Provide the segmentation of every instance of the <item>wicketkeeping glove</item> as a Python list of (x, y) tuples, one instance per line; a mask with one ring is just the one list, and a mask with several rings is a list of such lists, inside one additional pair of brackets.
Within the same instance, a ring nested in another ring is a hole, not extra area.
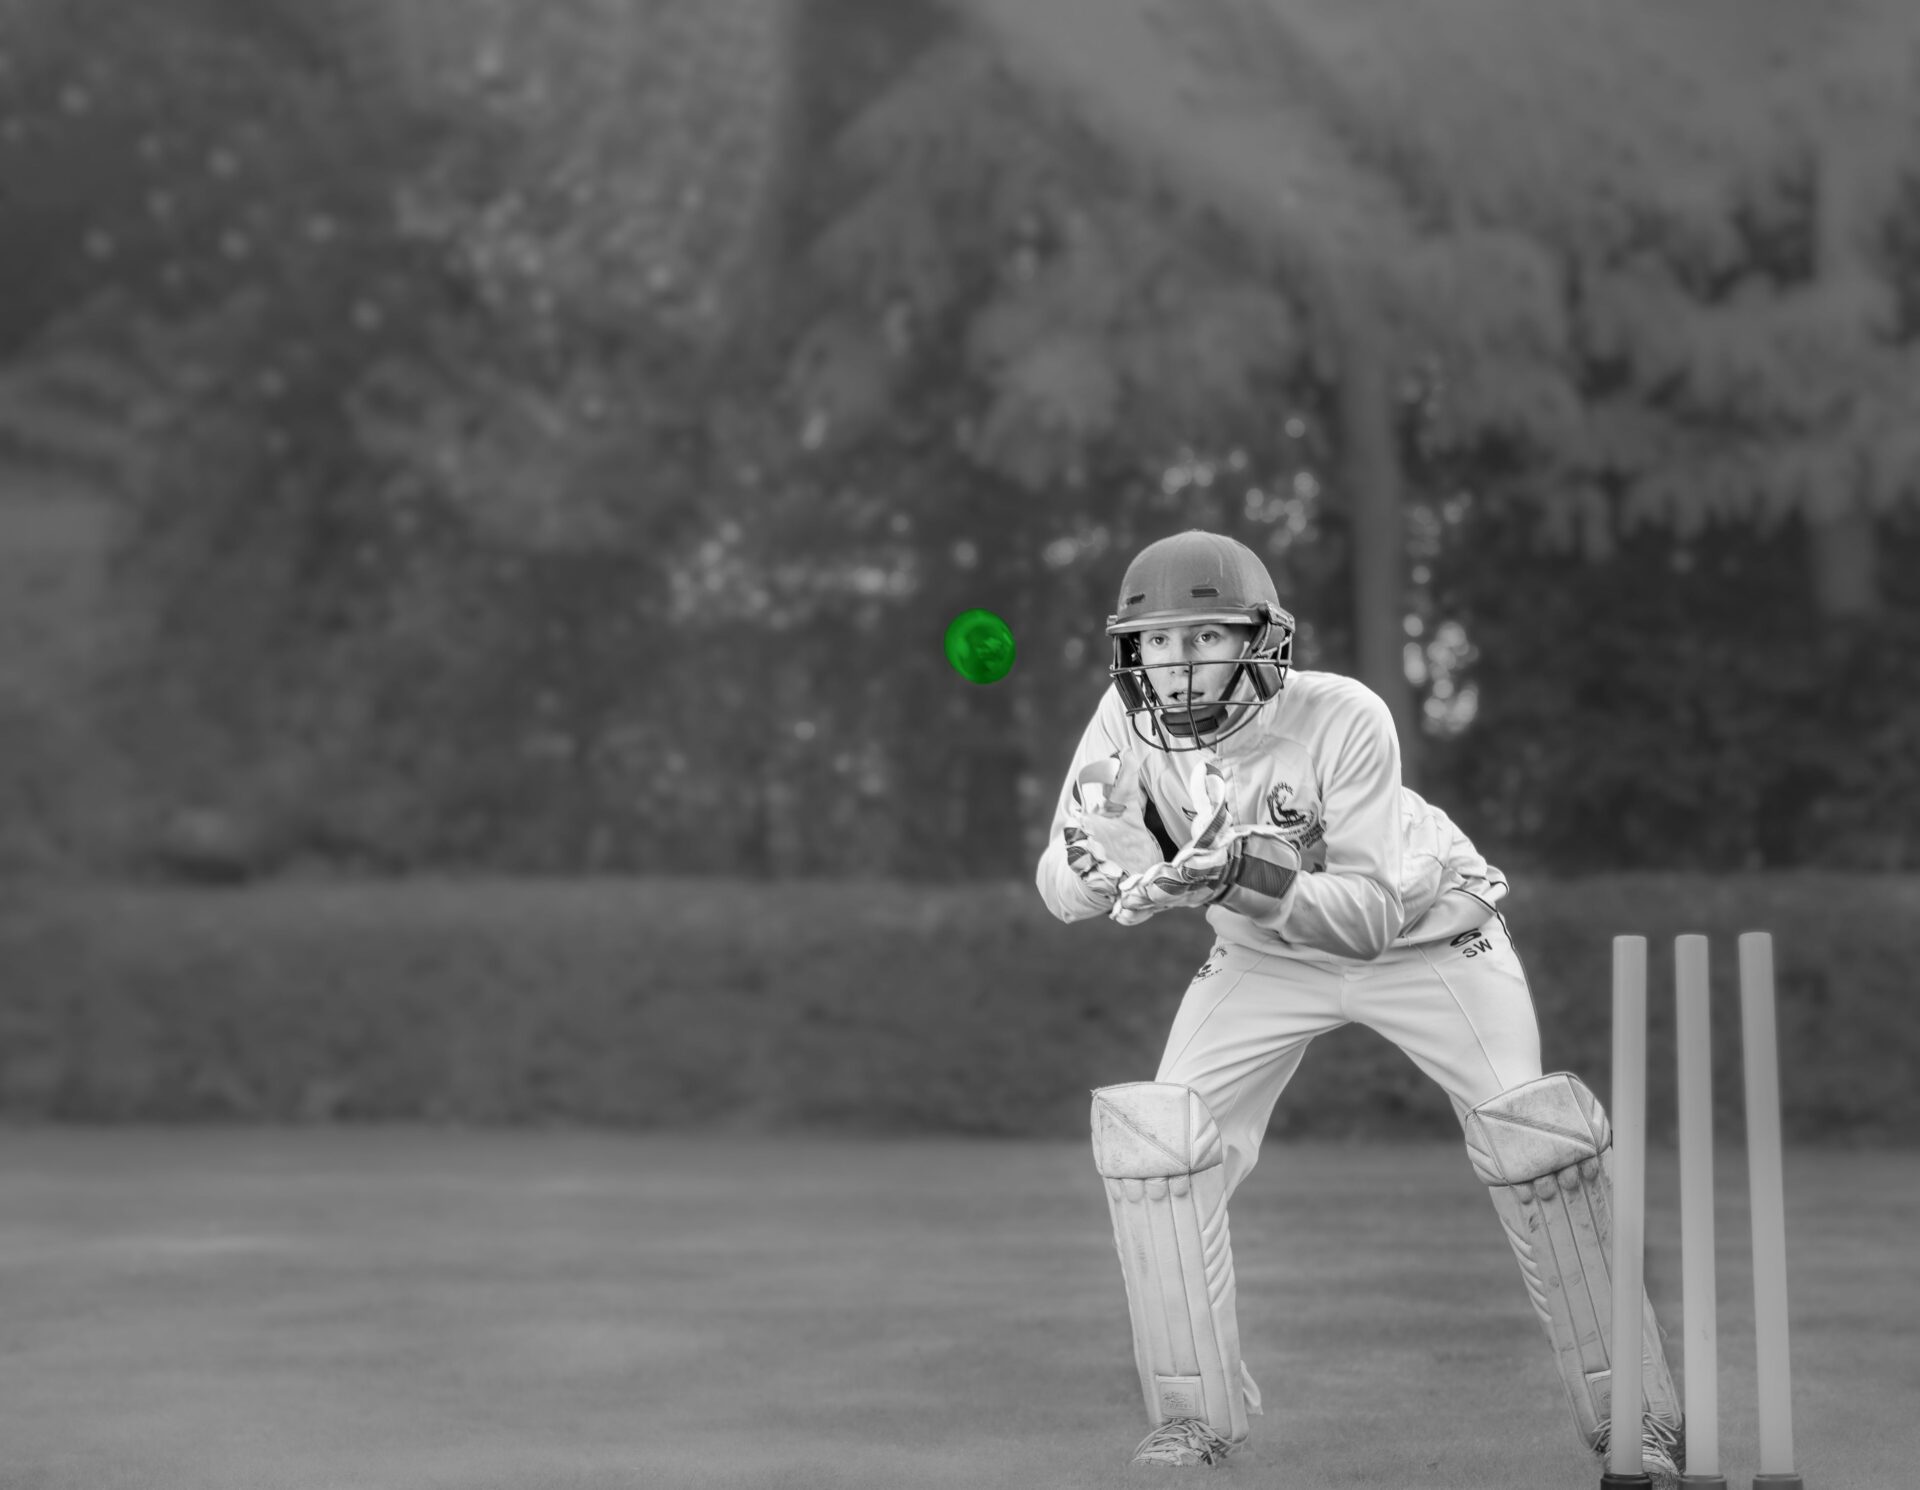
[(1290, 829), (1252, 826), (1234, 830), (1227, 844), (1227, 862), (1220, 876), (1222, 886), (1213, 902), (1256, 921), (1263, 921), (1278, 908), (1302, 868), (1302, 856)]
[(1164, 910), (1203, 906), (1210, 903), (1221, 887), (1217, 871), (1222, 866), (1203, 864), (1187, 858), (1184, 852), (1172, 862), (1161, 864), (1127, 877), (1121, 883), (1116, 901), (1109, 913), (1110, 919), (1123, 926), (1138, 925)]
[[(1119, 752), (1086, 765), (1077, 776), (1065, 818), (1068, 824), (1093, 838), (1099, 858), (1114, 870), (1114, 889), (1125, 874), (1162, 862), (1161, 847), (1141, 818), (1138, 783), (1124, 775)], [(1069, 844), (1069, 863), (1073, 863), (1073, 844)], [(1111, 892), (1102, 894), (1101, 899), (1111, 901)]]
[(1226, 779), (1215, 762), (1208, 761), (1197, 767), (1190, 787), (1194, 801), (1207, 807), (1206, 817), (1198, 823), (1194, 838), (1171, 862), (1153, 865), (1124, 878), (1109, 918), (1122, 925), (1136, 925), (1163, 910), (1208, 904), (1219, 890), (1227, 856), (1221, 844), (1232, 818)]
[[(1121, 772), (1120, 755), (1116, 752), (1111, 756), (1090, 762), (1079, 771), (1074, 790), (1074, 802), (1084, 813), (1094, 816), (1110, 815), (1109, 798)], [(1115, 807), (1110, 810), (1117, 813), (1119, 808)]]
[(1098, 899), (1109, 903), (1118, 895), (1124, 872), (1109, 859), (1098, 842), (1082, 828), (1070, 823), (1062, 829), (1068, 865)]
[(1124, 879), (1109, 918), (1122, 925), (1137, 925), (1164, 910), (1218, 904), (1257, 920), (1271, 913), (1285, 896), (1302, 864), (1298, 849), (1275, 829), (1254, 826), (1229, 829), (1223, 841), (1203, 847), (1196, 841), (1170, 862)]

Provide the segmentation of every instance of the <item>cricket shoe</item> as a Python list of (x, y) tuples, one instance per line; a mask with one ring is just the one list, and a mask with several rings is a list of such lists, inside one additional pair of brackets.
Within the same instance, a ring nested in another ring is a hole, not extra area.
[(1153, 1430), (1136, 1448), (1131, 1463), (1183, 1467), (1222, 1464), (1235, 1445), (1201, 1421), (1189, 1418), (1171, 1419)]
[[(1642, 1438), (1642, 1467), (1654, 1490), (1683, 1490), (1681, 1476), (1685, 1462), (1683, 1429), (1650, 1417), (1645, 1420)], [(1608, 1436), (1604, 1425), (1596, 1452), (1604, 1467), (1609, 1457)]]

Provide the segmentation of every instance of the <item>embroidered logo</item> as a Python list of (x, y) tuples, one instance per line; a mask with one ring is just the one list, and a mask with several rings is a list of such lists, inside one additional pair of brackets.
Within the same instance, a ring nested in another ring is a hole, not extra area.
[(1207, 960), (1196, 973), (1193, 979), (1196, 983), (1212, 976), (1221, 970), (1226, 956), (1225, 946), (1216, 946), (1210, 953)]
[(1454, 948), (1463, 950), (1465, 956), (1471, 958), (1492, 950), (1492, 942), (1482, 934), (1482, 929), (1477, 928), (1457, 935), (1451, 939), (1449, 945)]
[(1268, 821), (1281, 830), (1284, 837), (1303, 853), (1324, 837), (1324, 827), (1313, 813), (1292, 809), (1284, 804), (1293, 791), (1292, 784), (1283, 782), (1270, 789), (1265, 798), (1265, 808)]

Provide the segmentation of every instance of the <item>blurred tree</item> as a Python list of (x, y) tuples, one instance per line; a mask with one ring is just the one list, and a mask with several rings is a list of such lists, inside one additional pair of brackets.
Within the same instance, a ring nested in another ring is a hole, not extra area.
[[(784, 391), (794, 434), (829, 501), (791, 509), (815, 534), (771, 524), (761, 536), (782, 553), (814, 549), (866, 592), (846, 595), (837, 645), (861, 656), (858, 672), (888, 680), (882, 730), (894, 763), (889, 792), (912, 822), (937, 823), (955, 861), (915, 863), (923, 873), (1019, 872), (1057, 762), (1105, 683), (1104, 617), (1123, 551), (1186, 521), (1234, 527), (1277, 558), (1302, 531), (1295, 504), (1252, 491), (1260, 482), (1306, 477), (1320, 450), (1300, 420), (1288, 434), (1272, 416), (1304, 395), (1296, 314), (1227, 231), (1201, 240), (1132, 191), (1128, 172), (1095, 139), (996, 64), (989, 49), (936, 8), (837, 0), (807, 10), (811, 198), (796, 205), (794, 234), (810, 246), (779, 326), (793, 346)], [(1007, 683), (974, 689), (946, 670), (938, 640), (949, 617), (975, 604), (999, 609), (1014, 625), (1021, 657)], [(850, 670), (846, 650), (810, 663), (830, 679)]]
[[(1354, 530), (1358, 671), (1410, 720), (1400, 662), (1405, 585), (1396, 411), (1409, 378), (1422, 387), (1424, 441), (1502, 448), (1560, 536), (1652, 519), (1687, 531), (1711, 513), (1807, 513), (1824, 605), (1838, 611), (1867, 594), (1864, 513), (1914, 493), (1913, 368), (1906, 350), (1884, 346), (1886, 290), (1870, 245), (1901, 171), (1913, 162), (1915, 12), (1896, 0), (1824, 8), (1586, 4), (1549, 10), (1497, 0), (1445, 7), (1318, 0), (1200, 0), (1171, 9), (1142, 0), (967, 0), (1012, 65), (1067, 95), (1093, 128), (1120, 142), (1174, 199), (1228, 216), (1270, 250), (1305, 303), (1316, 365), (1335, 381)], [(1776, 201), (1781, 177), (1815, 189), (1817, 254), (1794, 282), (1733, 284), (1745, 184)]]
[(102, 829), (100, 779), (110, 771), (67, 682), (85, 667), (97, 622), (109, 513), (89, 496), (20, 482), (0, 464), (0, 880), (15, 871), (56, 869), (85, 855)]
[[(1470, 729), (1435, 743), (1431, 762), (1450, 809), (1472, 824), (1477, 841), (1510, 872), (1688, 868), (1721, 871), (1813, 864), (1862, 871), (1909, 871), (1920, 862), (1920, 731), (1920, 591), (1893, 588), (1870, 628), (1873, 645), (1835, 647), (1817, 624), (1804, 521), (1794, 517), (1767, 533), (1735, 520), (1712, 520), (1686, 537), (1648, 526), (1624, 537), (1605, 558), (1538, 551), (1525, 522), (1504, 507), (1523, 498), (1469, 497), (1433, 560), (1435, 609), (1464, 621), (1474, 652), (1461, 670), (1478, 702)], [(1881, 523), (1889, 573), (1920, 562), (1920, 514), (1907, 509)]]
[[(116, 507), (115, 617), (97, 667), (71, 681), (142, 717), (119, 732), (163, 798), (188, 787), (181, 772), (224, 787), (259, 772), (262, 751), (244, 733), (307, 688), (318, 649), (370, 595), (365, 529), (389, 515), (360, 510), (361, 535), (339, 497), (342, 371), (373, 355), (381, 339), (416, 325), (432, 296), (395, 291), (421, 279), (418, 253), (377, 230), (388, 171), (404, 172), (426, 142), (402, 119), (343, 108), (338, 75), (299, 32), (213, 2), (133, 7), (82, 0), (40, 11), (7, 31), (9, 83), (0, 131), (0, 257), (22, 270), (0, 398), (0, 436), (44, 470), (83, 476)], [(212, 722), (223, 750), (196, 724), (180, 737), (163, 720)]]
[[(41, 275), (34, 315), (15, 320), (0, 425), (41, 460), (94, 471), (120, 490), (128, 517), (119, 602), (141, 616), (114, 701), (164, 793), (218, 798), (268, 825), (234, 830), (240, 840), (299, 834), (360, 839), (381, 863), (450, 851), (548, 866), (603, 861), (646, 835), (623, 767), (654, 721), (653, 699), (614, 649), (670, 624), (668, 575), (706, 508), (708, 392), (741, 295), (760, 261), (752, 236), (777, 175), (781, 5), (578, 4), (541, 11), (334, 3), (305, 13), (178, 0), (137, 9), (86, 2), (11, 30), (0, 250)], [(570, 804), (538, 847), (500, 806), (518, 793)], [(614, 849), (584, 804), (624, 792)]]
[[(1315, 374), (1329, 382), (1342, 466), (1335, 494), (1348, 510), (1355, 670), (1391, 704), (1401, 724), (1410, 777), (1418, 774), (1418, 732), (1402, 658), (1406, 582), (1397, 449), (1413, 363), (1436, 346), (1470, 342), (1489, 372), (1551, 404), (1560, 383), (1552, 366), (1560, 320), (1553, 284), (1526, 245), (1491, 231), (1421, 241), (1434, 187), (1394, 157), (1393, 145), (1344, 114), (1337, 77), (1267, 18), (1224, 3), (1190, 6), (1163, 24), (1151, 6), (1090, 7), (1071, 0), (1028, 6), (983, 0), (969, 7), (1039, 88), (1061, 87), (1092, 128), (1117, 140), (1151, 184), (1147, 192), (1171, 230), (1212, 235), (1228, 230), (1249, 235), (1260, 274), (1287, 284), (1305, 309), (1300, 338)], [(1421, 294), (1422, 281), (1451, 280), (1447, 295)]]
[[(1653, 8), (1631, 26), (1606, 18), (1617, 40), (1531, 69), (1529, 91), (1569, 137), (1538, 165), (1555, 188), (1533, 201), (1499, 189), (1512, 168), (1469, 121), (1429, 120), (1472, 207), (1503, 214), (1551, 244), (1568, 266), (1570, 344), (1584, 406), (1572, 428), (1522, 442), (1534, 460), (1522, 477), (1544, 501), (1552, 538), (1605, 552), (1610, 539), (1651, 521), (1686, 540), (1712, 521), (1735, 521), (1768, 531), (1792, 514), (1806, 519), (1812, 596), (1831, 620), (1878, 608), (1871, 542), (1873, 515), (1920, 498), (1920, 442), (1913, 434), (1920, 364), (1894, 313), (1898, 269), (1887, 242), (1906, 182), (1920, 169), (1920, 13), (1875, 0), (1814, 12), (1788, 7)], [(1453, 424), (1449, 389), (1437, 388), (1426, 434), (1438, 444), (1510, 437), (1514, 421), (1488, 418), (1479, 389), (1465, 388), (1468, 418)]]
[[(793, 104), (793, 7), (781, 0), (579, 0), (548, 6), (353, 3), (345, 6), (364, 38), (362, 76), (416, 106), (451, 112), (463, 125), (457, 139), (405, 187), (404, 229), (442, 246), (475, 296), (490, 359), (417, 359), (385, 368), (362, 404), (361, 440), (414, 487), (458, 508), (488, 541), (528, 554), (528, 571), (545, 574), (542, 628), (557, 640), (536, 673), (543, 710), (531, 748), (563, 773), (551, 783), (588, 864), (657, 862), (716, 868), (765, 860), (761, 784), (773, 778), (766, 734), (741, 725), (763, 659), (746, 642), (755, 607), (693, 615), (688, 594), (708, 545), (755, 498), (753, 406), (765, 397), (760, 307), (769, 293)], [(667, 762), (668, 781), (647, 774), (649, 761)]]
[[(0, 439), (121, 491), (126, 700), (121, 730), (178, 797), (240, 799), (321, 854), (371, 863), (1001, 873), (1053, 788), (1053, 760), (1100, 690), (1112, 574), (1137, 542), (1196, 521), (1235, 531), (1267, 552), (1304, 617), (1303, 656), (1351, 654), (1332, 585), (1353, 558), (1363, 670), (1389, 697), (1404, 690), (1403, 619), (1420, 609), (1431, 703), (1472, 652), (1404, 571), (1470, 530), (1507, 566), (1530, 547), (1479, 525), (1542, 516), (1548, 544), (1636, 543), (1635, 523), (1686, 535), (1805, 512), (1829, 610), (1866, 597), (1859, 511), (1908, 496), (1913, 282), (1900, 279), (1894, 191), (1908, 148), (1902, 17), (1883, 3), (1753, 14), (1730, 49), (1725, 6), (1619, 18), (1588, 3), (1553, 23), (1494, 0), (1438, 16), (1404, 6), (1198, 0), (1175, 11), (980, 0), (572, 0), (535, 10), (498, 0), (14, 1), (0, 11)], [(945, 671), (937, 638), (955, 610), (1001, 609), (1022, 642), (1013, 678), (978, 690)], [(1731, 583), (1692, 594), (1686, 614), (1747, 594)], [(1882, 677), (1863, 652), (1837, 658), (1835, 677)], [(1502, 643), (1481, 594), (1473, 640)], [(1471, 519), (1435, 517), (1466, 491)]]

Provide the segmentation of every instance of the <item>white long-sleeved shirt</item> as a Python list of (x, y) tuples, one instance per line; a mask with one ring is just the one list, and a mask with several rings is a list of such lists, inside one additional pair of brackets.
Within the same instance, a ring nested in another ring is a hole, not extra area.
[[(1234, 823), (1285, 826), (1302, 851), (1303, 869), (1274, 911), (1257, 920), (1215, 905), (1206, 915), (1220, 938), (1271, 953), (1302, 952), (1372, 961), (1391, 947), (1441, 939), (1485, 923), (1508, 886), (1446, 814), (1401, 783), (1398, 737), (1386, 703), (1356, 679), (1293, 669), (1281, 694), (1261, 707), (1255, 720), (1211, 749), (1166, 753), (1137, 736), (1116, 691), (1109, 687), (1082, 737), (1060, 794), (1035, 881), (1052, 914), (1068, 922), (1105, 914), (1109, 907), (1067, 864), (1062, 831), (1069, 821), (1082, 825), (1108, 856), (1131, 872), (1159, 862), (1192, 838), (1193, 820), (1207, 805), (1198, 772), (1214, 760), (1226, 778)], [(1084, 766), (1117, 757), (1120, 773), (1108, 797), (1115, 816), (1083, 814), (1075, 787)]]

